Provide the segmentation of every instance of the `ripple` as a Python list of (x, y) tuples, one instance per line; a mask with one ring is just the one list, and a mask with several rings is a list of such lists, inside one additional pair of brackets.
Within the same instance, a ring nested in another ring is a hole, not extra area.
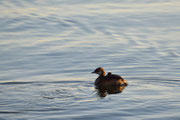
[(16, 84), (14, 85), (18, 84), (16, 85), (21, 84), (33, 84), (35, 82), (24, 82), (26, 81), (21, 82), (15, 81), (17, 82), (0, 82), (0, 85), (11, 85)]
[[(116, 0), (108, 1), (102, 0), (98, 1), (69, 0), (39, 1), (1, 1), (0, 16), (0, 49), (0, 107), (0, 119), (12, 119), (16, 120), (23, 119), (40, 119), (44, 120), (55, 119), (103, 119), (121, 119), (133, 119), (137, 120), (142, 119), (177, 119), (179, 116), (179, 85), (180, 87), (179, 64), (180, 51), (179, 42), (179, 13), (179, 0), (170, 1), (156, 0), (151, 1), (137, 0), (127, 0), (120, 1)], [(106, 90), (100, 90), (103, 94), (103, 99), (99, 99), (93, 83), (97, 76), (89, 74), (93, 69), (100, 66), (122, 76), (128, 81), (129, 85), (127, 88), (115, 89), (115, 93), (119, 93), (123, 90), (121, 94), (106, 94)]]
[(1, 111), (0, 109), (0, 114), (20, 114), (24, 112), (16, 111)]

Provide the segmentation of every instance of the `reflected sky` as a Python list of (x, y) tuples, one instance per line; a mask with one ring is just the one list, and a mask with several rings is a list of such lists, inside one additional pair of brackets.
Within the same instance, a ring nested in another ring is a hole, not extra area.
[[(151, 14), (155, 12), (160, 12), (163, 14), (167, 13), (171, 13), (175, 12), (180, 11), (179, 7), (180, 3), (179, 1), (171, 2), (156, 2), (148, 3), (148, 4), (144, 2), (134, 2), (128, 3), (130, 2), (118, 3), (111, 3), (113, 2), (107, 3), (102, 3), (90, 4), (92, 3), (86, 4), (88, 3), (82, 4), (76, 4), (78, 5), (70, 4), (63, 4), (61, 3), (57, 4), (52, 2), (51, 4), (45, 5), (44, 6), (44, 1), (37, 1), (33, 4), (31, 4), (24, 2), (21, 3), (22, 5), (18, 7), (15, 7), (15, 5), (6, 1), (3, 2), (4, 6), (1, 6), (1, 15), (6, 16), (13, 17), (21, 15), (27, 15), (35, 17), (39, 17), (39, 16), (43, 17), (51, 15), (57, 15), (59, 14), (61, 16), (80, 15), (105, 14), (110, 15), (111, 13), (111, 17), (114, 14), (122, 14), (127, 13), (138, 14), (147, 13)], [(39, 7), (35, 6), (38, 5), (39, 5)], [(78, 13), (81, 11), (81, 14)], [(56, 7), (53, 6), (56, 5)]]
[[(147, 120), (152, 119), (172, 119), (179, 116), (179, 94), (180, 76), (179, 72), (180, 50), (179, 44), (180, 24), (180, 0), (153, 0), (149, 1), (145, 0), (113, 0), (109, 1), (99, 0), (93, 0), (89, 1), (81, 0), (57, 0), (51, 1), (47, 0), (21, 1), (16, 0), (12, 1), (5, 0), (0, 2), (1, 5), (0, 10), (0, 87), (0, 119), (32, 119), (34, 118), (46, 120), (55, 118), (60, 119), (100, 119), (103, 115), (107, 120), (123, 118), (136, 120), (143, 119)], [(97, 76), (92, 75), (91, 71), (98, 67), (102, 67), (109, 71), (120, 75), (127, 80), (129, 86), (124, 89), (119, 89), (114, 92), (122, 92), (119, 94), (105, 94), (108, 92), (103, 90), (104, 99), (98, 99), (97, 92), (94, 86), (94, 82)]]

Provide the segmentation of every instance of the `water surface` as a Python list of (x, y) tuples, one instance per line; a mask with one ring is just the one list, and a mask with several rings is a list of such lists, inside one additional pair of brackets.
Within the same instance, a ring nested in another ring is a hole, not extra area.
[[(100, 119), (107, 120), (111, 119), (120, 120), (118, 119), (127, 120), (180, 120), (180, 73), (179, 75), (180, 67), (180, 42), (179, 38), (180, 32), (180, 1), (176, 0), (153, 0), (149, 1), (145, 0), (113, 0), (109, 1), (101, 0), (97, 1), (93, 0), (89, 1), (79, 0), (56, 0), (52, 1), (46, 0), (18, 1), (2, 0), (0, 10), (0, 109), (0, 119), (5, 120), (77, 120), (95, 120)], [(129, 86), (124, 88), (121, 93), (113, 94), (106, 94), (102, 97), (95, 88), (93, 84), (97, 76), (90, 73), (95, 69), (100, 66), (116, 74), (119, 74), (128, 81)]]

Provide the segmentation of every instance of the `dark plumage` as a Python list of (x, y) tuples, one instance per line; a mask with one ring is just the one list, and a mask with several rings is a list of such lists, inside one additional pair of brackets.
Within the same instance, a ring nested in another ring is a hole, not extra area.
[(103, 68), (101, 67), (100, 67), (98, 68), (93, 72), (91, 73), (95, 73), (99, 75), (100, 76), (96, 79), (95, 84), (97, 86), (106, 86), (104, 87), (111, 86), (126, 86), (128, 85), (126, 81), (127, 80), (124, 80), (121, 76), (114, 74), (113, 74), (110, 72), (109, 71), (107, 75), (105, 75), (105, 72)]

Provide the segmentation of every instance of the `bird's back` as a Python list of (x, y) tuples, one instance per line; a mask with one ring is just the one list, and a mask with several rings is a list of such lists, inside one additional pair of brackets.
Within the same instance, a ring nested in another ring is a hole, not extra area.
[(97, 78), (95, 83), (96, 85), (107, 86), (115, 86), (126, 85), (127, 84), (125, 80), (120, 76), (115, 74), (112, 74), (110, 71), (106, 76), (102, 76)]

